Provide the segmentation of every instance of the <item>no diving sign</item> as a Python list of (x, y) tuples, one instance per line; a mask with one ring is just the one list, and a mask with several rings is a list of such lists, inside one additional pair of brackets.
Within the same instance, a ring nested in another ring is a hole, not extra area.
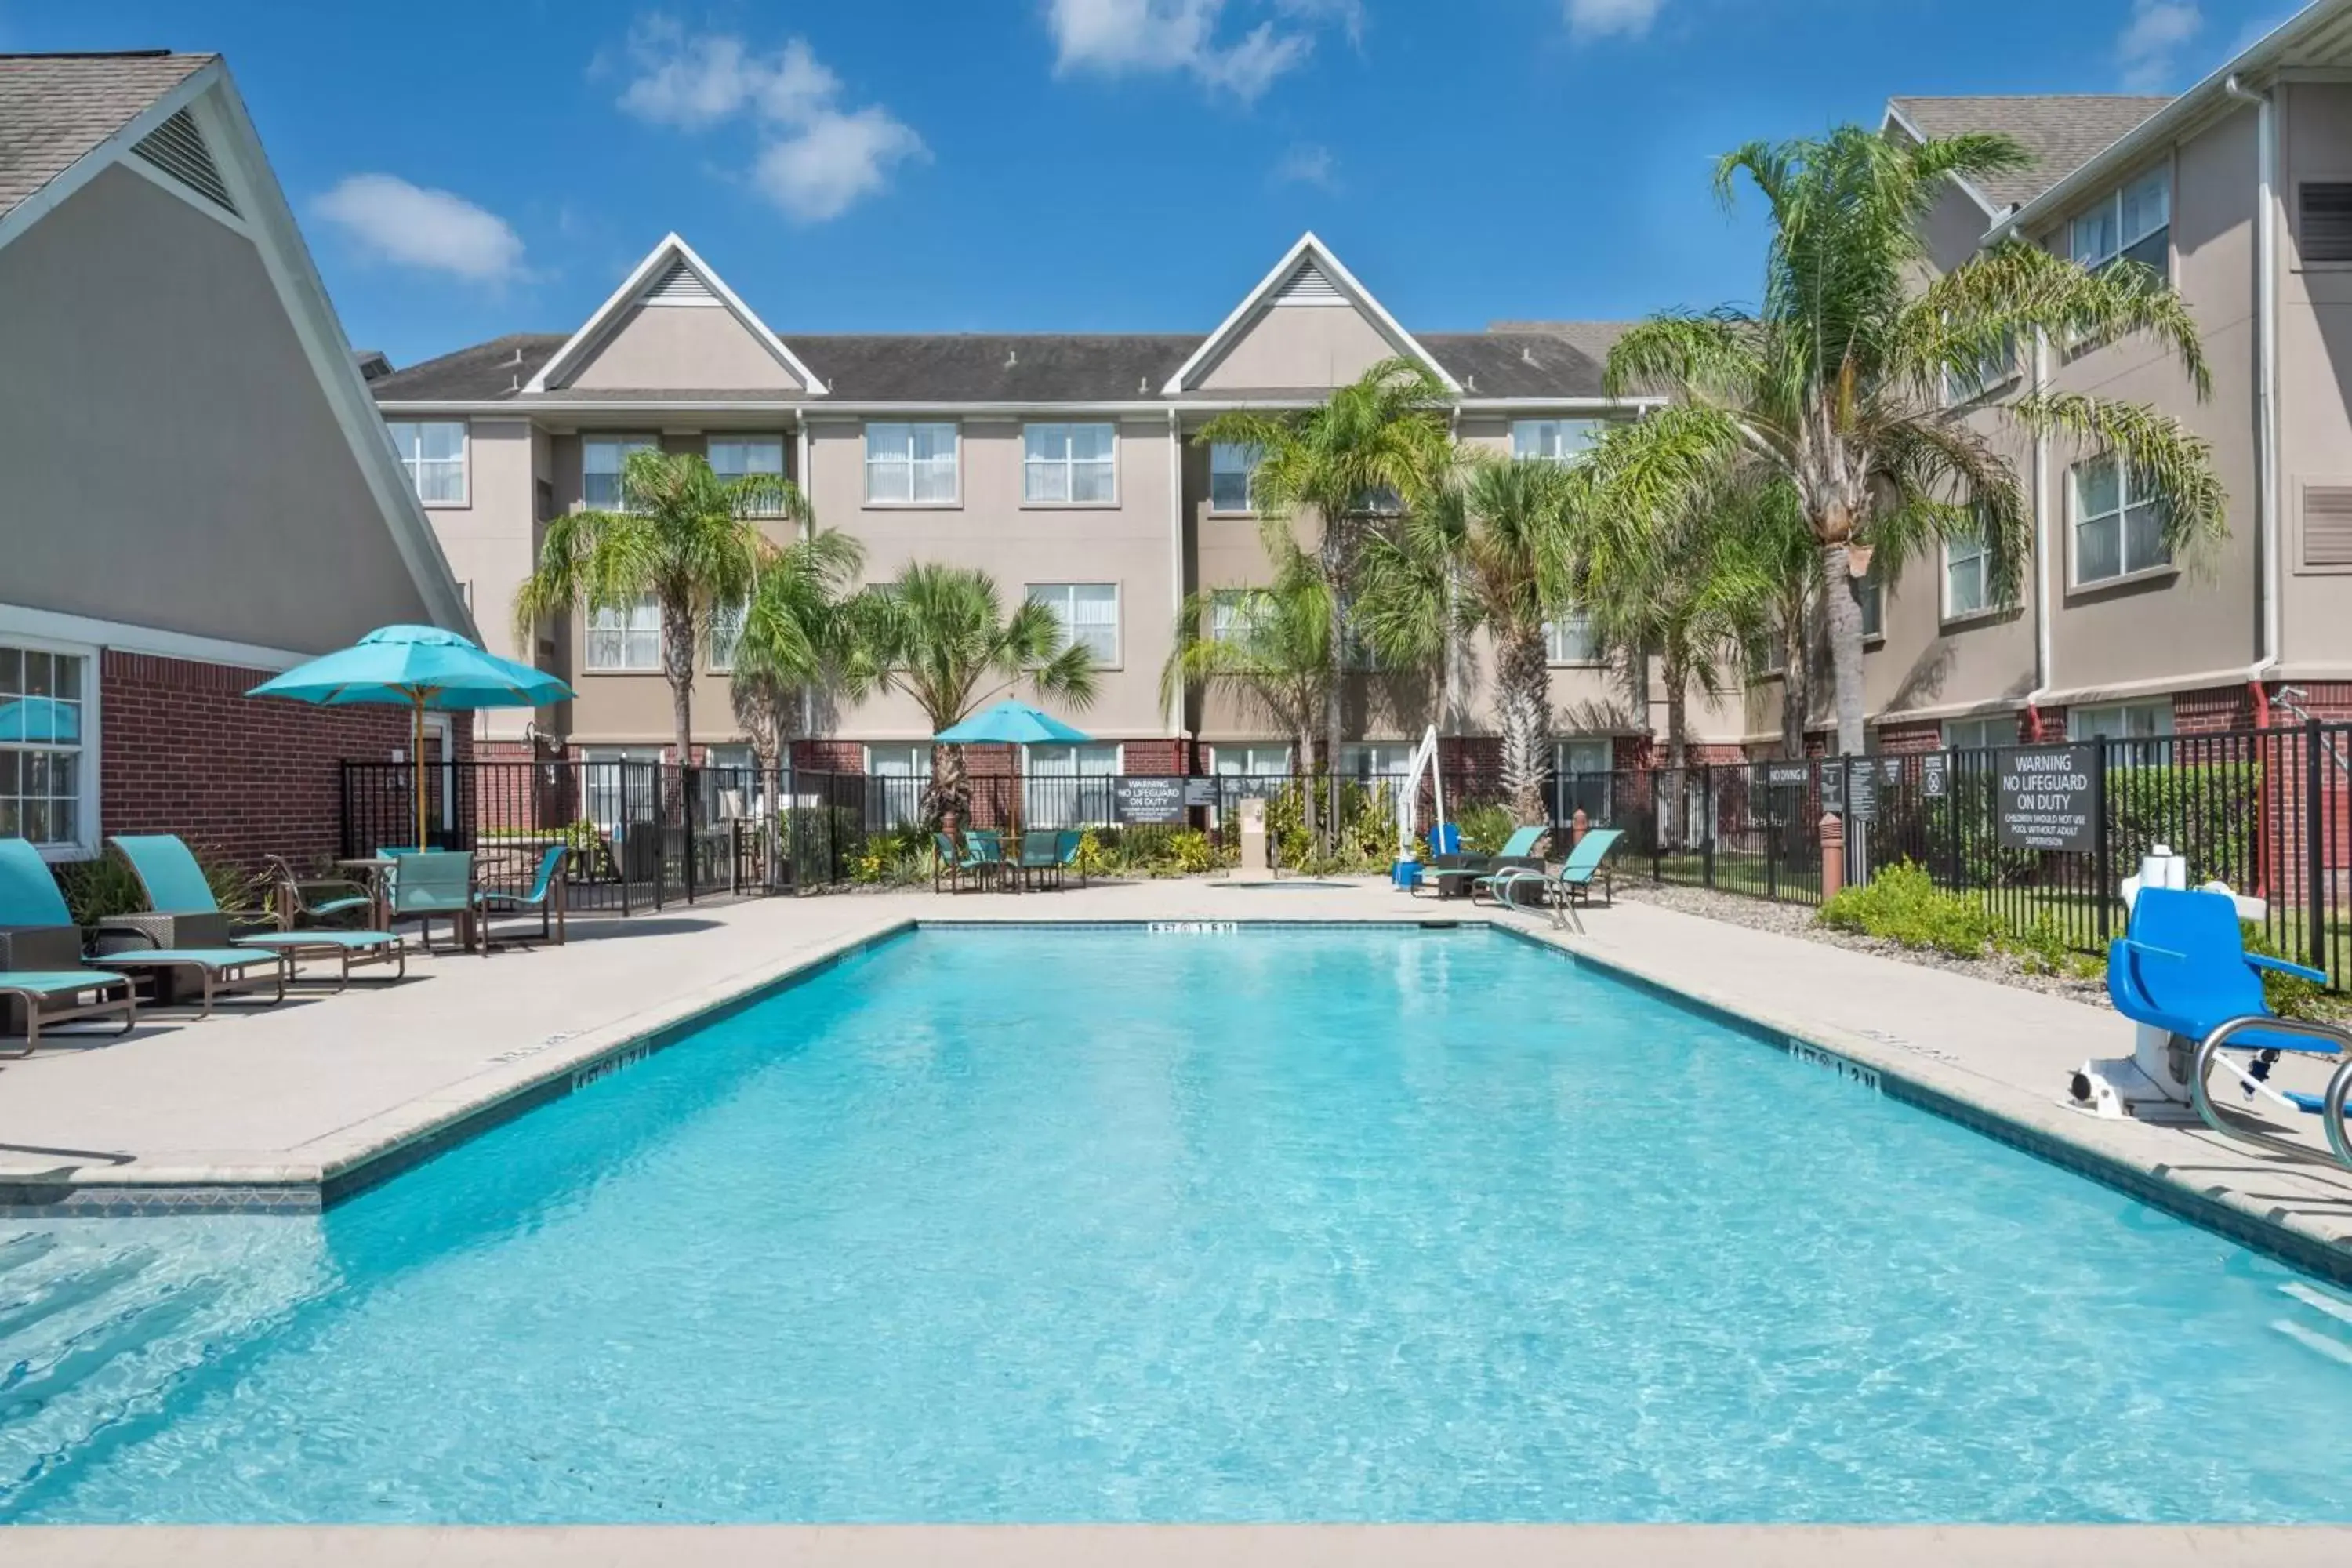
[(1999, 756), (1996, 840), (2002, 847), (2085, 852), (2095, 851), (2095, 800), (2096, 764), (2092, 745), (2010, 751)]

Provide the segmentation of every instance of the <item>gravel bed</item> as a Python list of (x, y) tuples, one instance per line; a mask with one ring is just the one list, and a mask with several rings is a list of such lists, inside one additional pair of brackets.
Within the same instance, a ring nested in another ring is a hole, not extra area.
[(1814, 908), (1703, 889), (1620, 881), (1616, 895), (1753, 930), (1766, 931), (2078, 1001), (2103, 1007), (2111, 1007), (2103, 976), (2086, 979), (2028, 972), (2018, 956), (1998, 951), (1986, 957), (1964, 959), (1935, 952), (1907, 949), (1891, 941), (1827, 929), (1818, 924)]

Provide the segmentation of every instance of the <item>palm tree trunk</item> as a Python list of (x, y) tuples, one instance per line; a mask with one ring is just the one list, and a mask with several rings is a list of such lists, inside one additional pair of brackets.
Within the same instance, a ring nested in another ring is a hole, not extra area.
[(1822, 552), (1822, 585), (1832, 660), (1838, 755), (1859, 755), (1864, 751), (1864, 671), (1861, 607), (1849, 565), (1849, 546), (1843, 539), (1823, 545)]
[(1502, 745), (1501, 779), (1510, 809), (1520, 824), (1544, 820), (1542, 751), (1549, 729), (1549, 671), (1542, 632), (1539, 626), (1509, 633), (1498, 642), (1496, 670)]
[(697, 636), (691, 605), (666, 602), (661, 605), (664, 669), (672, 695), (676, 769), (670, 774), (666, 809), (670, 821), (676, 824), (684, 822), (685, 771), (693, 762), (691, 702)]
[(1312, 724), (1299, 727), (1297, 735), (1298, 769), (1303, 777), (1300, 793), (1303, 826), (1309, 837), (1319, 842), (1319, 812), (1312, 778), (1317, 745)]
[(1687, 678), (1682, 658), (1671, 648), (1664, 655), (1662, 673), (1665, 689), (1667, 785), (1665, 809), (1668, 819), (1666, 843), (1680, 847), (1685, 838), (1685, 814), (1684, 805), (1688, 784), (1685, 768), (1687, 754), (1686, 695)]
[[(962, 745), (951, 744), (933, 746), (930, 798), (927, 805), (927, 816), (935, 823), (950, 809), (969, 816), (966, 763)], [(947, 727), (934, 721), (934, 731)]]

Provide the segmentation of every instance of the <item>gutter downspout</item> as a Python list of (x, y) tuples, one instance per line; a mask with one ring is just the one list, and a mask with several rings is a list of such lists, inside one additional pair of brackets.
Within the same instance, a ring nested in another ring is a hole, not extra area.
[[(1184, 595), (1183, 500), (1181, 487), (1181, 437), (1179, 408), (1171, 403), (1166, 409), (1169, 437), (1168, 480), (1170, 489), (1171, 626), (1171, 646), (1181, 631)], [(1171, 695), (1166, 719), (1170, 736), (1179, 742), (1183, 773), (1192, 774), (1195, 759), (1184, 742), (1187, 739), (1183, 727), (1185, 696), (1181, 687)]]
[[(795, 453), (793, 482), (800, 490), (808, 515), (800, 527), (803, 542), (813, 537), (815, 524), (813, 503), (809, 502), (811, 481), (808, 470), (809, 452), (805, 407), (796, 406), (790, 410), (795, 430)], [(803, 687), (801, 702), (801, 731), (803, 737), (812, 737), (814, 726), (814, 695), (810, 689)]]
[(2264, 671), (2276, 668), (2282, 658), (2282, 522), (2279, 501), (2280, 446), (2277, 413), (2278, 304), (2276, 189), (2278, 174), (2278, 129), (2273, 90), (2249, 90), (2233, 73), (2222, 84), (2228, 97), (2255, 105), (2258, 116), (2258, 220), (2255, 231), (2257, 325), (2256, 400), (2260, 569), (2259, 573), (2258, 658), (2247, 675), (2254, 689), (2258, 717), (2269, 706), (2260, 685)]
[[(2032, 741), (2042, 739), (2040, 706), (2055, 686), (2053, 647), (2053, 585), (2050, 578), (2054, 561), (2049, 514), (2049, 438), (2045, 432), (2035, 434), (2032, 459), (2033, 496), (2035, 637), (2036, 679), (2024, 701), (2025, 713), (2032, 727)], [(2046, 332), (2035, 332), (2032, 361), (2032, 387), (2037, 397), (2047, 392), (2049, 374), (2049, 346)]]

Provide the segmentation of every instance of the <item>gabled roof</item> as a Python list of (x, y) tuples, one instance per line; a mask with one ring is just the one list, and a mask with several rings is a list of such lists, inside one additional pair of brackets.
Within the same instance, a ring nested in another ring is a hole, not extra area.
[(656, 291), (675, 294), (691, 289), (689, 279), (695, 279), (797, 378), (809, 395), (824, 395), (828, 390), (686, 242), (674, 232), (666, 236), (604, 303), (541, 367), (523, 390), (544, 394), (575, 370), (634, 307)]
[(215, 62), (217, 56), (176, 54), (159, 50), (105, 54), (0, 55), (0, 219), (107, 142), (197, 71)]
[(2027, 167), (1962, 183), (1996, 218), (2052, 187), (2171, 101), (2168, 97), (2136, 95), (2013, 95), (2010, 96), (1902, 97), (1889, 99), (1887, 119), (1917, 140), (1995, 132), (2017, 140), (2036, 160)]
[(1194, 379), (1217, 363), (1265, 310), (1288, 293), (1300, 302), (1349, 304), (1367, 318), (1400, 356), (1420, 360), (1451, 391), (1459, 393), (1462, 387), (1446, 367), (1410, 335), (1311, 231), (1304, 234), (1226, 318), (1171, 375), (1161, 392), (1172, 397), (1189, 391)]

